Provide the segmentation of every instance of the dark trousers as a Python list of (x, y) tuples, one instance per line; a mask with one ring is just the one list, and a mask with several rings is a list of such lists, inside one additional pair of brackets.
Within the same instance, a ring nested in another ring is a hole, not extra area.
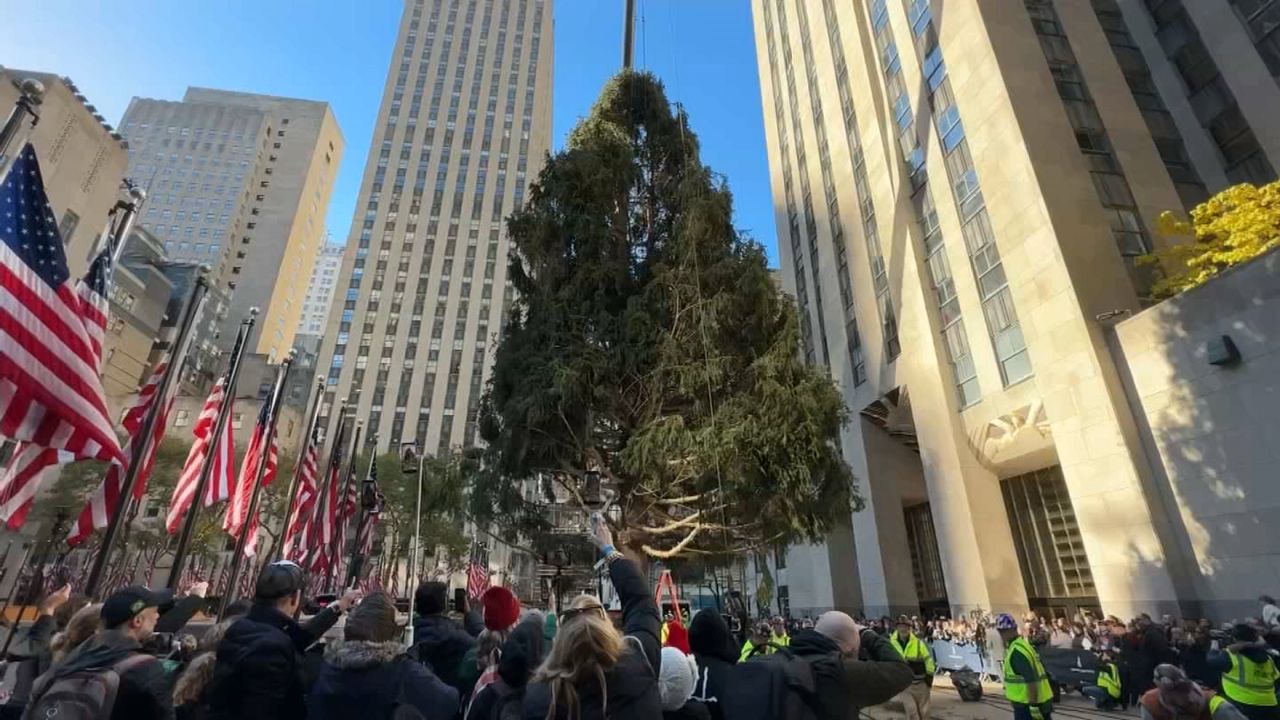
[[(1013, 720), (1037, 720), (1037, 718), (1032, 714), (1030, 705), (1019, 703), (1011, 703), (1013, 711)], [(1038, 706), (1040, 712), (1038, 720), (1047, 720), (1051, 720), (1052, 702), (1044, 703)]]
[(1232, 701), (1232, 704), (1249, 720), (1280, 720), (1280, 707), (1274, 706), (1251, 706)]

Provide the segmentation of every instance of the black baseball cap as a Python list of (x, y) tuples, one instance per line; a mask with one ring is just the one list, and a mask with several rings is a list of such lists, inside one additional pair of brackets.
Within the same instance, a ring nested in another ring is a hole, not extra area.
[(161, 607), (173, 602), (173, 593), (168, 590), (152, 590), (143, 586), (129, 586), (115, 592), (104, 601), (100, 614), (103, 625), (108, 628), (117, 627), (127, 622), (148, 607)]
[(255, 599), (265, 601), (275, 600), (289, 596), (303, 589), (305, 582), (305, 572), (297, 563), (286, 560), (281, 560), (266, 565), (261, 572), (255, 586)]

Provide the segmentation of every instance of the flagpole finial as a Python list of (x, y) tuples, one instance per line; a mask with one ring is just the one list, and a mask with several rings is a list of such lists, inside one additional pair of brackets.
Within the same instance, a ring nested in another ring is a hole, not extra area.
[(34, 105), (40, 105), (43, 101), (45, 90), (44, 84), (34, 78), (25, 78), (19, 84), (19, 91), (21, 95), (29, 100)]
[(260, 311), (257, 305), (249, 308), (248, 314), (250, 318), (255, 318), (259, 315)]
[(126, 179), (125, 181), (128, 195), (130, 202), (136, 206), (140, 206), (145, 201), (147, 194), (145, 189), (135, 184), (130, 180)]

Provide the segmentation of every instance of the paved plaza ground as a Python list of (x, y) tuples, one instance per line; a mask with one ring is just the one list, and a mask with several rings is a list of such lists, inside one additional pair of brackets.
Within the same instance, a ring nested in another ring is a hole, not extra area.
[[(1013, 716), (1009, 704), (1004, 698), (1002, 687), (998, 684), (986, 684), (983, 700), (976, 702), (962, 702), (946, 676), (939, 676), (934, 683), (930, 711), (930, 720), (1008, 720)], [(1096, 711), (1091, 701), (1075, 693), (1064, 697), (1063, 701), (1053, 712), (1053, 720), (1102, 720), (1106, 718), (1124, 719), (1137, 718), (1140, 714), (1133, 708), (1126, 711)], [(900, 705), (893, 702), (864, 711), (863, 717), (875, 720), (897, 720), (905, 717)]]

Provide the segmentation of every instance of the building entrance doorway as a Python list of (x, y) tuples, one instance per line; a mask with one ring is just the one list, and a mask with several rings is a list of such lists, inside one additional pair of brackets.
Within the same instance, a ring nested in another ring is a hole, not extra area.
[(1097, 612), (1099, 607), (1095, 585), (1077, 522), (1060, 466), (1053, 466), (1005, 479), (1000, 483), (1029, 604), (1034, 611), (1048, 619), (1059, 617), (1070, 619), (1077, 613), (1087, 610)]

